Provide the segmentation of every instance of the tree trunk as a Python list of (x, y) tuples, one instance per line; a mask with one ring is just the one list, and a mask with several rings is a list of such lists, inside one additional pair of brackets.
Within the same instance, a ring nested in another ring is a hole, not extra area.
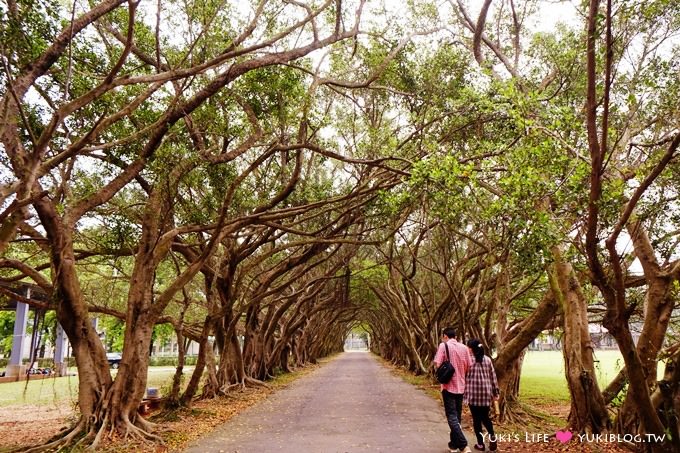
[(497, 375), (500, 394), (499, 404), (500, 414), (498, 414), (501, 421), (506, 422), (520, 421), (524, 414), (519, 405), (519, 394), (520, 378), (523, 361), (525, 354), (525, 348), (511, 361), (506, 363), (502, 373), (498, 373), (499, 369), (497, 367)]
[[(647, 387), (652, 390), (656, 387), (658, 356), (664, 341), (674, 305), (674, 300), (669, 294), (670, 288), (673, 281), (670, 277), (662, 275), (662, 271), (658, 263), (651, 243), (640, 221), (629, 224), (628, 230), (633, 240), (634, 250), (642, 266), (647, 284), (647, 291), (645, 295), (643, 328), (637, 343), (637, 349), (646, 379)], [(616, 426), (619, 433), (638, 432), (640, 422), (634, 395), (629, 392), (617, 417)]]
[(552, 291), (548, 290), (544, 295), (541, 301), (531, 315), (514, 327), (508, 332), (507, 337), (503, 339), (503, 343), (494, 362), (498, 378), (501, 379), (506, 370), (510, 369), (510, 365), (520, 355), (554, 318), (561, 308), (557, 302)]
[(292, 372), (289, 366), (289, 360), (291, 349), (289, 345), (287, 345), (281, 350), (280, 357), (280, 366), (282, 371), (286, 373)]
[(172, 383), (170, 395), (168, 396), (167, 405), (177, 407), (180, 403), (180, 399), (179, 399), (181, 387), (181, 383), (185, 361), (186, 350), (184, 337), (182, 333), (181, 327), (176, 329), (176, 333), (178, 346), (178, 362)]
[(672, 356), (667, 359), (663, 378), (652, 396), (652, 400), (655, 406), (661, 408), (663, 415), (664, 424), (667, 428), (670, 438), (669, 451), (680, 451), (680, 427), (678, 414), (680, 414), (680, 347)]
[(208, 349), (212, 347), (208, 341), (210, 320), (206, 318), (199, 341), (199, 352), (196, 364), (190, 380), (181, 398), (181, 404), (185, 406), (189, 406), (193, 400), (194, 396), (197, 394), (199, 383), (205, 369), (207, 360)]
[(71, 232), (65, 227), (54, 206), (49, 200), (42, 199), (34, 205), (49, 240), (54, 290), (53, 297), (56, 303), (56, 316), (69, 340), (79, 373), (78, 404), (81, 416), (79, 420), (67, 435), (39, 448), (57, 448), (70, 443), (84, 432), (89, 440), (95, 436), (101, 426), (106, 423), (99, 409), (105, 404), (112, 385), (112, 381), (104, 347), (91, 321), (80, 287), (75, 265), (76, 261), (74, 253)]
[(553, 319), (560, 309), (552, 291), (547, 290), (541, 301), (532, 314), (509, 331), (499, 343), (499, 351), (494, 363), (501, 393), (499, 404), (501, 412), (500, 416), (501, 420), (517, 420), (523, 413), (518, 404), (521, 367), (526, 349), (529, 345)]
[(149, 359), (149, 351), (152, 333), (156, 318), (151, 314), (143, 312), (135, 316), (129, 316), (126, 320), (126, 328), (121, 363), (112, 390), (108, 404), (102, 408), (110, 423), (126, 435), (131, 433), (148, 437), (148, 433), (144, 432), (149, 426), (138, 413), (138, 408), (146, 390), (147, 374)]
[(257, 380), (262, 381), (269, 377), (267, 366), (266, 339), (261, 337), (263, 333), (259, 319), (259, 304), (254, 304), (249, 308), (246, 320), (245, 342), (244, 345), (243, 358), (246, 365), (246, 375)]
[(597, 382), (593, 356), (593, 347), (588, 328), (587, 304), (579, 283), (570, 264), (564, 261), (559, 250), (553, 248), (553, 256), (555, 260), (554, 269), (554, 274), (550, 276), (551, 285), (553, 292), (563, 308), (564, 329), (563, 352), (565, 360), (565, 372), (571, 396), (571, 408), (568, 420), (569, 427), (577, 433), (597, 434), (609, 429), (611, 425), (602, 395)]
[(203, 399), (208, 399), (217, 397), (220, 393), (220, 385), (216, 374), (217, 369), (214, 352), (214, 347), (209, 341), (206, 350), (206, 358), (205, 363), (207, 374), (201, 397)]

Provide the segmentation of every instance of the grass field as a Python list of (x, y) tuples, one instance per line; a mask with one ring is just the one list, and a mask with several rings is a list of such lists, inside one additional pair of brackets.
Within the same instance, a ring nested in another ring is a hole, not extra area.
[[(520, 397), (527, 402), (569, 402), (569, 394), (565, 376), (563, 355), (561, 351), (528, 351), (524, 359), (520, 383)], [(602, 350), (595, 353), (597, 376), (598, 383), (602, 389), (615, 377), (624, 365), (622, 356), (618, 350)], [(660, 377), (663, 372), (663, 364), (659, 364)]]
[[(78, 379), (77, 375), (64, 377), (24, 381), (0, 384), (0, 407), (19, 405), (44, 405), (73, 404), (77, 403)], [(149, 367), (147, 387), (156, 387), (160, 388), (170, 385), (174, 370), (170, 367)], [(185, 380), (190, 376), (190, 371), (185, 370)]]

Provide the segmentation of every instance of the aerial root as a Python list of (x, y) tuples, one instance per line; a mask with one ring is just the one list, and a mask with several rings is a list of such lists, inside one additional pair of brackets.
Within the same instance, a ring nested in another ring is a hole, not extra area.
[(125, 438), (131, 437), (142, 441), (148, 444), (152, 444), (154, 442), (164, 444), (164, 440), (160, 437), (139, 427), (135, 426), (127, 417), (124, 420), (126, 429)]
[[(109, 414), (107, 413), (104, 418), (103, 422), (101, 426), (98, 430), (91, 445), (86, 449), (89, 450), (95, 450), (99, 444), (101, 440), (103, 434), (106, 430), (106, 428), (108, 424)], [(112, 435), (113, 428), (108, 432)]]
[(86, 434), (73, 444), (72, 449), (76, 449), (78, 446), (87, 444), (95, 435), (92, 429), (89, 429)]
[(225, 392), (226, 393), (227, 393), (235, 389), (238, 389), (242, 391), (246, 389), (246, 386), (245, 379), (244, 379), (239, 382), (230, 385), (226, 387)]
[(158, 429), (160, 429), (160, 425), (156, 423), (154, 423), (140, 416), (137, 416), (134, 423), (135, 425), (145, 431), (149, 432), (154, 431)]
[(224, 390), (225, 395), (235, 389), (242, 391), (246, 390), (249, 385), (255, 387), (264, 387), (270, 389), (271, 387), (270, 385), (260, 380), (250, 377), (245, 377), (238, 382), (237, 382), (226, 387)]
[(270, 389), (272, 389), (270, 385), (264, 382), (254, 378), (249, 377), (245, 377), (244, 382), (256, 386), (264, 387)]
[(526, 410), (524, 406), (519, 401), (506, 401), (505, 409), (500, 422), (513, 424), (516, 423), (526, 423), (529, 419), (536, 422), (543, 421), (543, 418), (530, 410)]
[[(23, 447), (10, 451), (15, 452), (40, 453), (48, 451), (57, 451), (63, 449), (83, 448), (88, 451), (96, 450), (105, 436), (113, 436), (117, 428), (123, 431), (122, 438), (126, 439), (130, 438), (141, 441), (148, 445), (165, 444), (164, 440), (150, 431), (159, 426), (140, 417), (135, 417), (134, 424), (127, 416), (116, 419), (112, 419), (110, 411), (106, 411), (98, 416), (85, 417), (81, 416), (78, 422), (72, 427), (62, 430), (59, 434), (43, 444), (27, 449)], [(101, 419), (101, 423), (94, 422)]]

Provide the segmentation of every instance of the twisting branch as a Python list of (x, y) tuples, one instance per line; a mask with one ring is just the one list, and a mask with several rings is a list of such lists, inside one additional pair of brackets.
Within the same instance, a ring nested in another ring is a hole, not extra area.
[(44, 130), (34, 147), (33, 154), (37, 159), (44, 154), (49, 144), (53, 138), (55, 131), (70, 114), (94, 101), (113, 88), (112, 82), (127, 60), (133, 43), (135, 18), (136, 8), (140, 0), (136, 2), (129, 2), (128, 25), (126, 43), (122, 53), (114, 66), (109, 72), (102, 83), (85, 94), (69, 103), (59, 108), (54, 114), (50, 122)]
[(75, 36), (88, 26), (93, 23), (119, 6), (127, 0), (108, 0), (100, 3), (71, 23), (62, 31), (48, 48), (38, 58), (23, 69), (21, 76), (17, 78), (17, 95), (21, 100), (28, 89), (38, 78), (46, 73), (49, 69), (60, 57)]
[(75, 18), (76, 6), (77, 0), (73, 0), (70, 23), (71, 23), (70, 32), (70, 37), (68, 47), (68, 65), (66, 79), (64, 85), (63, 100), (65, 101), (68, 97), (73, 68), (72, 48), (73, 46), (72, 39), (73, 41), (73, 26)]
[(485, 0), (480, 12), (474, 31), (473, 38), (473, 53), (480, 66), (483, 66), (485, 60), (483, 55), (481, 51), (481, 41), (484, 30), (485, 23), (489, 8), (491, 4), (492, 0)]
[(647, 176), (636, 190), (627, 203), (621, 216), (616, 226), (606, 241), (607, 244), (615, 244), (620, 233), (628, 222), (639, 200), (644, 193), (672, 160), (680, 144), (680, 133), (678, 133), (673, 140), (661, 159), (654, 168)]
[[(315, 50), (319, 49), (344, 39), (354, 36), (358, 33), (359, 22), (349, 31), (345, 31), (339, 34), (333, 34), (319, 41), (314, 41), (306, 45), (289, 50), (264, 55), (260, 57), (237, 62), (211, 80), (208, 84), (189, 99), (182, 101), (175, 98), (176, 104), (169, 108), (156, 128), (149, 133), (147, 142), (140, 151), (137, 159), (121, 173), (114, 178), (97, 193), (76, 203), (71, 211), (67, 213), (67, 223), (72, 226), (88, 211), (108, 201), (123, 187), (133, 179), (142, 169), (160, 146), (170, 128), (178, 121), (191, 113), (221, 89), (247, 72), (256, 69), (288, 62), (304, 56)], [(148, 79), (159, 81), (164, 79), (163, 73), (144, 77)], [(302, 26), (314, 17), (306, 17), (293, 26)], [(366, 0), (362, 0), (357, 10), (358, 14)], [(290, 33), (290, 26), (285, 32), (284, 36)], [(321, 13), (322, 8), (315, 12), (315, 16)], [(251, 47), (256, 48), (266, 45), (264, 44)], [(134, 78), (123, 78), (128, 82)]]
[(591, 267), (597, 280), (603, 282), (605, 278), (603, 269), (597, 253), (598, 244), (597, 227), (599, 216), (599, 209), (598, 205), (601, 195), (601, 180), (602, 158), (600, 145), (597, 132), (597, 106), (596, 83), (596, 51), (595, 47), (597, 16), (599, 8), (599, 0), (590, 0), (587, 28), (587, 42), (586, 69), (587, 75), (586, 98), (586, 123), (589, 148), (591, 160), (590, 189), (588, 207), (588, 214), (586, 228), (586, 250)]
[[(457, 8), (462, 16), (463, 25), (473, 32), (473, 38), (479, 34), (478, 38), (492, 51), (501, 62), (509, 73), (518, 80), (522, 79), (520, 75), (502, 50), (495, 44), (484, 34), (484, 30), (479, 28), (478, 23), (485, 24), (487, 11), (483, 9), (482, 11), (484, 18), (481, 13), (479, 19), (476, 24), (471, 18), (467, 10), (461, 0), (457, 0)], [(488, 6), (491, 2), (491, 0), (485, 0), (485, 5), (488, 11)], [(500, 77), (491, 67), (491, 70), (495, 77)], [(454, 9), (456, 5), (453, 4), (453, 0), (448, 0)], [(473, 52), (474, 50), (474, 40), (473, 42)], [(481, 57), (481, 50), (479, 54)]]
[(221, 154), (217, 155), (212, 154), (209, 149), (201, 152), (201, 156), (214, 164), (229, 162), (237, 158), (250, 149), (262, 138), (264, 132), (259, 122), (251, 105), (244, 99), (232, 91), (230, 93), (242, 108), (252, 128), (252, 133), (240, 144), (235, 148), (231, 150), (224, 150)]
[[(602, 125), (600, 145), (600, 152), (603, 158), (607, 154), (608, 148), (609, 114), (610, 99), (612, 82), (613, 50), (612, 25), (611, 14), (612, 16), (611, 0), (607, 0), (606, 13), (606, 29), (605, 48), (606, 52), (605, 57), (605, 70), (604, 93), (603, 104)], [(606, 166), (603, 162), (602, 170), (603, 172)], [(610, 152), (614, 153), (614, 146)]]
[(410, 41), (416, 36), (420, 36), (430, 34), (440, 30), (440, 28), (433, 29), (419, 32), (414, 32), (401, 39), (397, 45), (383, 60), (366, 80), (357, 82), (350, 82), (337, 79), (321, 78), (317, 81), (319, 85), (329, 85), (347, 88), (365, 88), (369, 86), (382, 75), (389, 64)]
[(38, 199), (46, 196), (50, 193), (47, 191), (41, 191), (41, 192), (32, 196), (26, 198), (22, 200), (13, 200), (10, 204), (0, 215), (0, 225), (6, 220), (8, 216), (15, 212), (17, 210), (29, 205)]
[[(21, 96), (17, 92), (8, 61), (5, 56), (4, 44), (2, 50), (3, 55), (0, 56), (7, 79), (8, 90), (24, 126), (28, 133), (30, 139), (33, 146), (38, 142), (34, 131), (25, 114), (21, 100)], [(2, 116), (9, 118), (8, 99), (6, 99), (3, 108)], [(5, 143), (6, 152), (12, 157), (10, 150), (11, 148)], [(23, 148), (19, 142), (17, 141), (15, 149)], [(9, 129), (6, 125), (5, 128)]]
[(50, 293), (52, 289), (52, 284), (41, 274), (32, 267), (18, 260), (6, 259), (0, 259), (0, 268), (11, 268), (19, 271), (25, 276), (30, 278), (39, 286), (48, 293)]

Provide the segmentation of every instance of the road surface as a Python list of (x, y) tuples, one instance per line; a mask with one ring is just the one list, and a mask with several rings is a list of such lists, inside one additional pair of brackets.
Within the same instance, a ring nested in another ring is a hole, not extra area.
[[(248, 409), (190, 447), (186, 452), (193, 453), (215, 452), (220, 453), (280, 452), (285, 453), (330, 452), (376, 452), (447, 453), (448, 429), (442, 405), (422, 392), (394, 376), (368, 352), (346, 352), (257, 405)], [(474, 445), (471, 429), (466, 429), (470, 446)]]

